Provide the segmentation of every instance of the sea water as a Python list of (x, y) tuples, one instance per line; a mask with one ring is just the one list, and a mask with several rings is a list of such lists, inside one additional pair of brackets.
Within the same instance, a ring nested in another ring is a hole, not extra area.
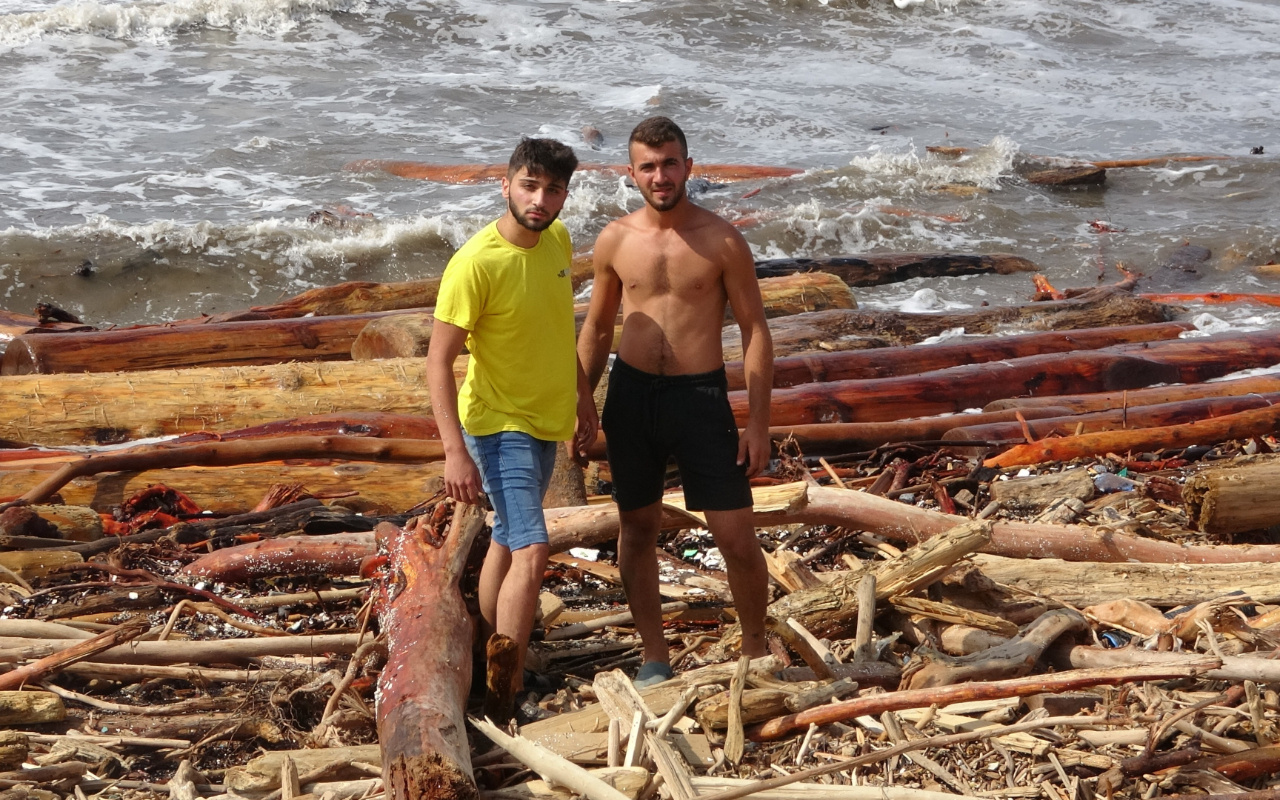
[[(735, 221), (759, 258), (887, 252), (1013, 253), (1033, 260), (1054, 285), (1071, 288), (1118, 280), (1118, 266), (1143, 273), (1151, 290), (1280, 292), (1280, 280), (1253, 269), (1280, 257), (1280, 3), (1276, 0), (683, 0), (484, 1), (268, 0), (0, 1), (0, 308), (29, 313), (36, 302), (51, 302), (96, 325), (159, 322), (269, 303), (310, 288), (348, 280), (395, 281), (439, 274), (454, 249), (504, 209), (496, 183), (450, 185), (344, 168), (366, 158), (445, 164), (502, 164), (521, 135), (552, 136), (575, 146), (583, 162), (621, 164), (629, 130), (648, 115), (665, 114), (685, 127), (694, 161), (796, 167), (798, 176), (694, 187), (696, 201)], [(916, 280), (856, 291), (863, 306), (928, 310), (1025, 301), (1033, 291), (1029, 274)], [(589, 250), (600, 228), (641, 201), (623, 176), (586, 171), (576, 176), (563, 216), (579, 250)], [(1109, 170), (1105, 186), (1069, 189), (1031, 185), (1018, 174), (1028, 158), (1122, 159), (1169, 155), (1221, 155), (1222, 159)], [(1209, 318), (1236, 328), (1272, 324), (1274, 311), (1243, 306), (1208, 308)], [(1192, 271), (1167, 267), (1172, 253), (1188, 242), (1210, 252)], [(930, 152), (932, 146), (967, 148), (959, 157)], [(586, 126), (603, 134), (602, 144), (583, 139)]]

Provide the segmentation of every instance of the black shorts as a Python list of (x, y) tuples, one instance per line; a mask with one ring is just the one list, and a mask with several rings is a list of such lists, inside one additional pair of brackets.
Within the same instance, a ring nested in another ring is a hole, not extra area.
[(737, 465), (738, 431), (727, 396), (728, 390), (724, 367), (712, 372), (670, 376), (645, 373), (616, 358), (610, 374), (602, 421), (613, 484), (613, 497), (622, 511), (636, 510), (661, 499), (666, 465), (673, 455), (681, 475), (688, 510), (733, 510), (753, 506), (745, 465)]

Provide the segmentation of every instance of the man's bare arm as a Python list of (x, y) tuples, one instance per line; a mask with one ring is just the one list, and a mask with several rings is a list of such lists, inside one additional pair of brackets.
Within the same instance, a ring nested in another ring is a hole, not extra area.
[(755, 272), (754, 260), (744, 239), (733, 229), (726, 235), (726, 256), (724, 271), (724, 283), (728, 300), (741, 332), (743, 347), (743, 362), (749, 402), (749, 416), (747, 425), (739, 444), (738, 463), (746, 465), (748, 475), (754, 477), (762, 472), (772, 454), (769, 436), (770, 403), (773, 374), (773, 346), (765, 315), (762, 298)]
[(481, 491), (481, 481), (479, 471), (466, 448), (458, 410), (458, 390), (453, 370), (454, 362), (463, 349), (468, 333), (465, 329), (434, 319), (427, 357), (427, 375), (432, 411), (445, 452), (445, 489), (448, 496), (460, 502), (475, 503)]
[(621, 281), (611, 265), (620, 239), (619, 232), (615, 223), (607, 226), (597, 239), (594, 252), (594, 275), (590, 305), (578, 339), (577, 350), (580, 364), (584, 371), (590, 388), (593, 392), (603, 375), (612, 346), (622, 291)]

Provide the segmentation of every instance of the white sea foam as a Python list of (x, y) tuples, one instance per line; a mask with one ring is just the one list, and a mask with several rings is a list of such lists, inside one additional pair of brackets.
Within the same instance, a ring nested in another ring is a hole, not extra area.
[(300, 19), (341, 12), (358, 13), (368, 8), (365, 0), (175, 0), (171, 2), (141, 3), (74, 2), (40, 11), (0, 15), (0, 44), (17, 45), (42, 36), (86, 33), (114, 38), (156, 40), (178, 31), (198, 27), (218, 28), (275, 35), (295, 29)]

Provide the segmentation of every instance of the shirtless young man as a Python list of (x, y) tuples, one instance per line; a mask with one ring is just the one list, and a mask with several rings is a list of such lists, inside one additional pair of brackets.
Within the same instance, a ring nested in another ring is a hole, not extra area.
[[(765, 655), (764, 619), (768, 596), (766, 564), (752, 524), (752, 498), (747, 478), (760, 473), (770, 458), (769, 411), (772, 377), (772, 346), (749, 245), (727, 221), (689, 201), (684, 189), (692, 168), (683, 131), (666, 117), (653, 117), (639, 124), (630, 136), (628, 173), (643, 195), (646, 205), (603, 229), (594, 248), (595, 275), (589, 312), (579, 336), (578, 354), (592, 388), (599, 382), (608, 359), (618, 307), (622, 303), (624, 324), (602, 417), (615, 495), (621, 514), (618, 560), (627, 597), (644, 644), (644, 660), (635, 685), (649, 686), (672, 676), (661, 616), (656, 551), (665, 468), (669, 456), (674, 456), (680, 469), (688, 509), (704, 511), (711, 533), (725, 560), (743, 634), (742, 652), (753, 657)], [(721, 337), (727, 302), (741, 330), (749, 401), (749, 419), (741, 439), (728, 402)]]
[[(548, 535), (541, 504), (550, 482), (558, 442), (570, 440), (577, 455), (596, 437), (596, 407), (575, 353), (570, 234), (558, 219), (577, 160), (571, 148), (550, 139), (524, 139), (513, 153), (501, 189), (508, 206), (504, 215), (471, 238), (451, 259), (441, 279), (427, 359), (427, 374), (432, 405), (445, 453), (445, 491), (458, 502), (475, 503), (483, 487), (495, 511), (495, 520), (478, 587), (483, 641), (496, 631), (516, 641), (518, 658), (522, 667), (549, 550)], [(460, 393), (454, 379), (453, 363), (465, 344), (470, 353), (468, 372)]]

